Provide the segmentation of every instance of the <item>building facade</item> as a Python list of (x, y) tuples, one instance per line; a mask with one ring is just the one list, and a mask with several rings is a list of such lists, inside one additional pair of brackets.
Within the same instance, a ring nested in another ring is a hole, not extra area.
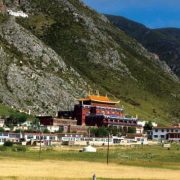
[[(63, 116), (64, 112), (66, 111), (63, 111), (63, 113), (59, 112), (60, 117), (56, 118), (55, 118), (51, 116), (42, 116), (38, 117), (40, 120), (40, 124), (44, 126), (44, 129), (48, 129), (51, 132), (57, 132), (72, 133), (77, 133), (88, 134), (88, 128), (83, 126), (77, 125), (77, 120), (73, 119), (70, 118), (72, 118), (72, 114), (70, 112), (70, 117), (67, 116), (68, 112), (65, 116)], [(66, 118), (68, 119), (63, 119)]]
[(122, 127), (130, 127), (141, 128), (143, 127), (136, 122), (138, 122), (138, 118), (128, 117), (125, 116), (123, 108), (117, 108), (116, 105), (120, 101), (112, 101), (106, 96), (88, 96), (88, 97), (80, 99), (79, 100), (79, 104), (74, 105), (74, 118), (77, 119), (77, 123), (78, 125), (95, 126), (99, 127), (104, 126), (108, 127), (109, 126), (116, 126), (117, 128)]
[(0, 135), (0, 145), (3, 145), (5, 143), (3, 142), (10, 141), (16, 143), (20, 141), (21, 135), (20, 133), (8, 132), (1, 132)]
[(178, 126), (174, 126), (172, 127), (154, 127), (152, 130), (152, 139), (155, 140), (161, 141), (162, 140), (176, 141), (180, 141), (180, 127)]

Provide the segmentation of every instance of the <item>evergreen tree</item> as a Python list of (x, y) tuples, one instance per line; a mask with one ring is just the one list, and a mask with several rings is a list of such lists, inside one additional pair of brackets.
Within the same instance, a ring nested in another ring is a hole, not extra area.
[(152, 128), (153, 126), (151, 121), (149, 121), (145, 123), (144, 130), (146, 133), (148, 130), (152, 130)]

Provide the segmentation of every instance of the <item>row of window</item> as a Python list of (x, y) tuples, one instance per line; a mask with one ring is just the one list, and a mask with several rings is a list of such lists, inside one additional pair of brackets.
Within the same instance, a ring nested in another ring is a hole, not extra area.
[[(40, 136), (33, 136), (29, 135), (28, 134), (27, 139), (35, 139), (39, 140), (40, 138)], [(47, 136), (41, 136), (41, 141), (42, 139), (47, 140), (48, 139)], [(51, 140), (55, 140), (55, 137), (54, 136), (50, 136), (49, 139)]]
[(155, 135), (154, 134), (154, 138), (159, 138), (164, 139), (165, 137), (165, 135), (159, 135), (161, 136)]
[[(157, 136), (159, 135), (155, 135), (152, 137), (157, 138), (165, 139), (167, 137), (165, 135), (161, 135)], [(180, 138), (180, 135), (170, 135), (169, 138)]]
[[(89, 141), (104, 142), (108, 142), (108, 138), (77, 138), (73, 137), (75, 138), (69, 137), (62, 137), (62, 140), (65, 141)], [(112, 142), (112, 140), (110, 137), (109, 142)]]
[(155, 132), (178, 132), (178, 129), (155, 129)]
[(124, 111), (122, 109), (118, 109), (117, 107), (117, 109), (115, 108), (101, 107), (102, 108), (98, 107), (84, 106), (82, 107), (85, 109), (91, 109), (92, 111), (95, 110), (93, 111), (98, 110), (102, 110), (109, 111), (120, 112)]
[(94, 110), (96, 109), (89, 111), (92, 113), (99, 114), (97, 113), (112, 115), (110, 114), (115, 115), (113, 114), (119, 115), (123, 113), (113, 111), (103, 110)]
[(115, 108), (105, 107), (101, 106), (103, 107), (95, 106), (97, 107), (92, 107), (92, 109), (103, 110), (108, 110), (118, 112), (122, 112), (123, 110), (124, 109)]
[(127, 123), (132, 124), (130, 123), (134, 124), (138, 124), (137, 123), (136, 121), (131, 121), (117, 120), (107, 119), (104, 121), (109, 122), (107, 121), (112, 122), (123, 123)]

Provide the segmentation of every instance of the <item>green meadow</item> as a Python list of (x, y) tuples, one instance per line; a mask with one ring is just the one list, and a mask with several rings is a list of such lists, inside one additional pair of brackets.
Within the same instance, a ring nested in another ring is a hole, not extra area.
[(179, 180), (180, 174), (180, 144), (172, 144), (170, 150), (163, 148), (161, 145), (145, 146), (119, 146), (110, 147), (109, 159), (109, 163), (107, 166), (107, 147), (98, 147), (96, 153), (92, 153), (78, 152), (83, 147), (75, 146), (71, 147), (69, 146), (65, 146), (50, 148), (42, 148), (42, 151), (39, 151), (39, 147), (29, 147), (26, 149), (23, 147), (16, 147), (16, 146), (5, 148), (1, 147), (0, 155), (1, 171), (3, 172), (0, 176), (0, 180), (58, 180), (56, 179), (65, 180), (91, 180), (94, 173), (96, 173), (98, 180), (150, 180), (155, 179), (160, 180), (164, 179), (171, 180)]
[[(113, 163), (121, 165), (140, 166), (150, 168), (159, 168), (176, 169), (180, 169), (180, 144), (172, 144), (170, 150), (164, 148), (160, 145), (147, 145), (141, 146), (143, 145), (127, 146), (128, 147), (122, 146), (118, 146), (110, 147), (109, 156), (109, 164)], [(0, 160), (5, 158), (9, 158), (22, 159), (38, 161), (47, 160), (73, 161), (79, 161), (100, 162), (106, 164), (107, 160), (107, 147), (101, 147), (97, 148), (97, 153), (90, 153), (78, 152), (82, 147), (78, 146), (70, 147), (63, 147), (53, 148), (43, 148), (39, 153), (39, 148), (33, 149), (28, 147), (26, 151), (20, 149), (20, 152), (16, 152), (15, 148), (6, 148), (6, 150), (0, 151)]]

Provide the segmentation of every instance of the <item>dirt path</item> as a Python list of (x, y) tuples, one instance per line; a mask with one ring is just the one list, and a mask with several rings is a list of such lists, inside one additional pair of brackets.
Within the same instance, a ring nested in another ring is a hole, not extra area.
[(26, 160), (14, 160), (0, 160), (0, 176), (3, 177), (7, 176), (26, 177), (30, 178), (35, 176), (37, 179), (41, 177), (52, 178), (90, 178), (95, 172), (97, 177), (116, 178), (130, 178), (153, 179), (158, 179), (179, 180), (180, 178), (180, 171), (176, 170), (148, 168), (136, 167), (128, 166), (124, 166), (113, 164), (107, 165), (100, 163), (81, 162), (75, 161), (53, 161), (47, 160), (38, 162)]

